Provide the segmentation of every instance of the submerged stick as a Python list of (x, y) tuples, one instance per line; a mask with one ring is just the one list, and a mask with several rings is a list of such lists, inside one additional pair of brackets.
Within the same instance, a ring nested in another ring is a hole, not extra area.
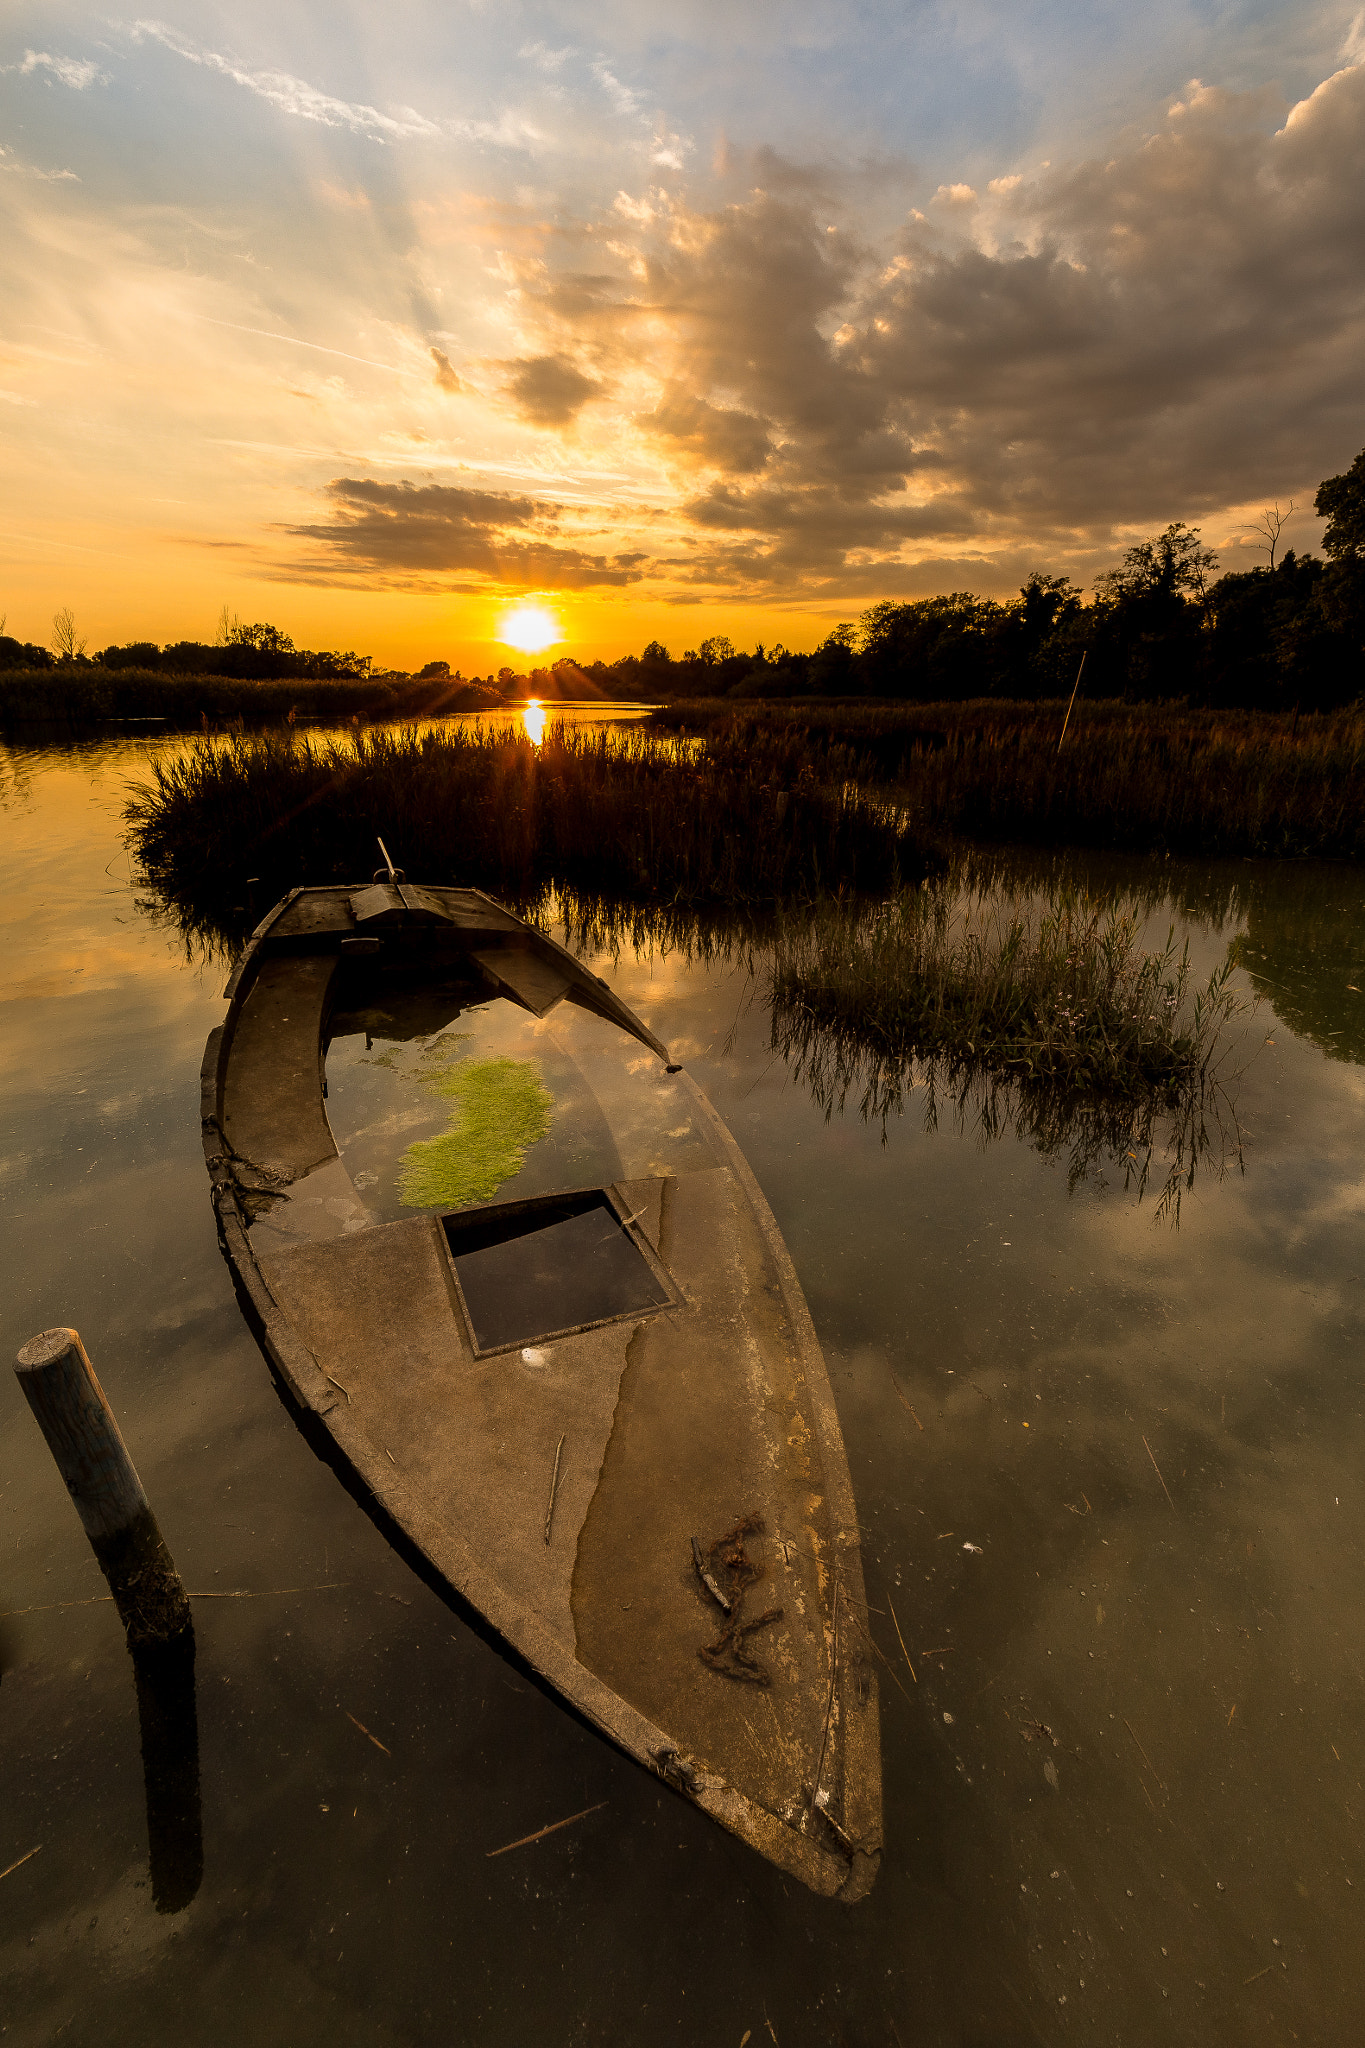
[[(187, 1595), (190, 1600), (229, 1599), (251, 1599), (269, 1597), (284, 1597), (295, 1594), (348, 1588), (350, 1582), (329, 1582), (320, 1585), (278, 1589), (191, 1590)], [(23, 1609), (0, 1612), (0, 1621), (35, 1614), (58, 1611), (91, 1604), (110, 1604), (114, 1595), (107, 1594), (74, 1600), (30, 1606)]]
[(920, 1422), (914, 1408), (905, 1395), (894, 1373), (891, 1376), (893, 1386), (899, 1398), (917, 1424), (922, 1433), (925, 1426)]
[(348, 1710), (343, 1710), (348, 1718), (358, 1730), (375, 1746), (388, 1756), (392, 1756), (392, 1753), (384, 1743), (376, 1736)]
[(526, 1836), (492, 1851), (486, 1852), (486, 1858), (490, 1860), (520, 1847), (529, 1845), (604, 1808), (610, 1801), (602, 1801), (574, 1815), (546, 1826)]
[(888, 1593), (888, 1603), (895, 1630), (913, 1681), (918, 1682), (896, 1615)]
[(38, 1854), (43, 1845), (39, 1844), (14, 1862), (4, 1870), (0, 1872), (0, 1880), (4, 1879), (21, 1867)]
[(326, 1582), (317, 1585), (275, 1589), (230, 1589), (195, 1592), (190, 1596), (194, 1599), (250, 1599), (272, 1597), (285, 1597), (297, 1594), (346, 1589), (351, 1582)]
[(29, 1606), (23, 1609), (0, 1612), (0, 1621), (13, 1618), (18, 1618), (32, 1614), (59, 1611), (69, 1608), (93, 1604), (108, 1604), (112, 1602), (112, 1595), (107, 1593), (104, 1595), (90, 1596), (75, 1600)]
[(544, 1542), (548, 1546), (551, 1540), (551, 1527), (559, 1479), (562, 1452), (567, 1434), (562, 1434), (557, 1445), (544, 1524)]
[(1144, 1761), (1164, 1793), (1167, 1789), (1164, 1781), (1156, 1770), (1127, 1718), (1123, 1717), (1125, 1726), (1142, 1756)]
[[(874, 1655), (884, 1667), (891, 1681), (908, 1703), (913, 1705), (912, 1697), (906, 1692), (892, 1664), (873, 1636), (867, 1623), (855, 1608), (849, 1611), (862, 1631), (864, 1639)], [(872, 1608), (871, 1612), (881, 1612)]]
[(1172, 1511), (1175, 1512), (1175, 1505), (1165, 1481), (1144, 1433), (1142, 1440), (1152, 1463)]
[(116, 1421), (76, 1330), (59, 1326), (36, 1335), (17, 1355), (16, 1376), (51, 1450), (113, 1596), (131, 1647), (165, 1642), (191, 1628), (190, 1604)]

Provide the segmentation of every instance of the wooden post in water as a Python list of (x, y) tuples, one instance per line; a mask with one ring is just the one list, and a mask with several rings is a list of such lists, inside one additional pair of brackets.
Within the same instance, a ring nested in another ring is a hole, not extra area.
[(51, 1450), (108, 1583), (132, 1648), (167, 1642), (192, 1627), (189, 1602), (111, 1410), (76, 1330), (56, 1327), (35, 1337), (17, 1354), (17, 1378)]

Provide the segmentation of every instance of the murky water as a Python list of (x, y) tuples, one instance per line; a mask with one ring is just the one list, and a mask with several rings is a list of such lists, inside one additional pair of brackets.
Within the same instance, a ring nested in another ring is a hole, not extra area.
[[(736, 969), (703, 969), (675, 958), (598, 964), (687, 1063), (747, 1152), (788, 1240), (831, 1365), (863, 1525), (868, 1589), (881, 1648), (887, 1854), (871, 1898), (853, 1910), (816, 1901), (622, 1759), (533, 1689), (408, 1570), (288, 1419), (244, 1324), (218, 1251), (197, 1129), (198, 1063), (222, 1013), (222, 971), (187, 962), (174, 934), (139, 908), (120, 844), (122, 784), (142, 757), (133, 741), (1, 756), (4, 1107), (0, 1110), (5, 1345), (9, 1355), (38, 1328), (69, 1321), (83, 1333), (188, 1584), (195, 1593), (201, 1885), (181, 1911), (157, 1910), (150, 1867), (138, 1686), (88, 1545), (10, 1373), (0, 1375), (0, 2028), (15, 2043), (108, 2042), (978, 2044), (1354, 2039), (1365, 1988), (1365, 1654), (1357, 1615), (1365, 1533), (1365, 879), (1347, 869), (1239, 865), (1169, 873), (1170, 906), (1206, 971), (1237, 935), (1244, 971), (1267, 998), (1245, 1032), (1236, 1091), (1245, 1173), (1201, 1174), (1169, 1230), (1113, 1176), (1067, 1194), (1065, 1162), (912, 1112), (886, 1132), (829, 1121), (772, 1058), (762, 1004)], [(357, 1135), (399, 1109), (364, 1093), (356, 1043), (335, 1052), (330, 1108)], [(152, 1785), (160, 1906), (185, 1805)], [(577, 1825), (491, 1861), (489, 1852), (606, 1801)]]

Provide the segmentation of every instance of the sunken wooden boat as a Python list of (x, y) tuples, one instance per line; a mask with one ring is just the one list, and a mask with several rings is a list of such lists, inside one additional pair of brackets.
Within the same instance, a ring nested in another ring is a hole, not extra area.
[[(397, 1527), (452, 1597), (474, 1609), (510, 1653), (612, 1742), (783, 1870), (825, 1896), (860, 1899), (878, 1871), (882, 1825), (878, 1705), (851, 1479), (825, 1364), (796, 1274), (766, 1201), (727, 1128), (647, 1026), (569, 952), (474, 889), (411, 886), (392, 868), (367, 886), (293, 889), (258, 926), (229, 983), (227, 1021), (210, 1035), (203, 1068), (203, 1137), (223, 1247), (267, 1358), (310, 1427), (320, 1425), (381, 1520)], [(401, 1041), (510, 1004), (513, 1027), (551, 1033), (568, 1021), (627, 1069), (662, 1137), (642, 1149), (635, 1123), (588, 1180), (494, 1201), (390, 1216), (335, 1138), (325, 1097), (335, 1047)]]

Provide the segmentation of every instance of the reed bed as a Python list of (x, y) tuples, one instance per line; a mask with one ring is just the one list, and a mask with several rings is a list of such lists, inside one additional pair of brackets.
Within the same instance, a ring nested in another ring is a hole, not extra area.
[(887, 788), (920, 833), (986, 842), (1089, 847), (1195, 856), (1304, 856), (1365, 858), (1365, 716), (1358, 712), (1306, 716), (1193, 710), (1180, 706), (1078, 703), (1063, 743), (1065, 705), (991, 702), (963, 704), (788, 704), (738, 708), (704, 703), (670, 706), (651, 717), (663, 729), (765, 746), (777, 738), (804, 748), (817, 774)]
[(1228, 962), (1191, 1001), (1188, 949), (1177, 953), (1173, 930), (1161, 951), (1142, 951), (1140, 915), (1064, 892), (1034, 910), (1006, 899), (961, 898), (951, 888), (935, 886), (899, 893), (889, 902), (861, 912), (828, 905), (807, 918), (783, 920), (771, 971), (774, 1013), (809, 1018), (834, 1044), (841, 1033), (855, 1035), (865, 1050), (892, 1060), (959, 1047), (989, 1066), (1109, 1093), (1178, 1085), (1189, 1073), (1207, 1068), (1220, 1024), (1237, 1006)]
[(159, 755), (125, 806), (129, 840), (146, 875), (170, 898), (203, 911), (244, 901), (253, 876), (257, 902), (271, 900), (290, 885), (363, 877), (374, 867), (379, 835), (413, 878), (484, 885), (533, 910), (553, 891), (644, 904), (751, 906), (812, 899), (823, 891), (884, 892), (942, 865), (942, 859), (881, 796), (818, 780), (803, 748), (780, 737), (763, 746), (719, 736), (687, 749), (653, 733), (588, 731), (552, 725), (539, 749), (523, 735), (486, 729), (363, 730), (326, 742), (291, 733), (200, 740), (180, 755)]

